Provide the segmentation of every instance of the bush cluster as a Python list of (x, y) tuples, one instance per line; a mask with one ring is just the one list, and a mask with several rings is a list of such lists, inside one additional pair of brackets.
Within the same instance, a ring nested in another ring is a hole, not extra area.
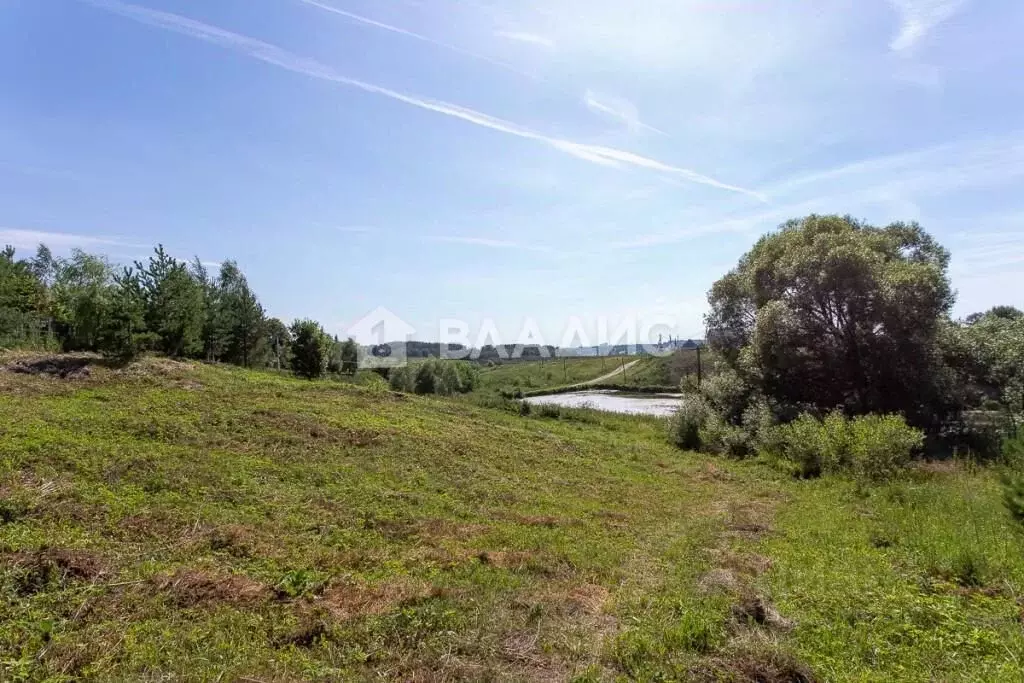
[(791, 423), (776, 427), (772, 445), (775, 450), (766, 454), (780, 458), (791, 464), (801, 476), (810, 477), (828, 473), (852, 473), (859, 477), (874, 481), (881, 481), (895, 476), (908, 465), (912, 456), (923, 446), (924, 432), (908, 425), (903, 417), (898, 415), (863, 415), (851, 419), (836, 411), (821, 420), (805, 413)]
[(479, 384), (479, 371), (474, 364), (462, 361), (429, 359), (416, 365), (397, 368), (390, 373), (389, 382), (393, 390), (424, 395), (435, 394), (448, 396), (472, 391)]
[(814, 477), (829, 473), (851, 473), (861, 478), (876, 481), (892, 477), (906, 467), (914, 453), (923, 448), (924, 432), (908, 425), (901, 415), (865, 415), (849, 418), (839, 411), (830, 412), (821, 420), (807, 411), (793, 419), (782, 424), (767, 399), (748, 393), (730, 372), (724, 372), (695, 393), (688, 394), (682, 406), (670, 422), (670, 439), (680, 448), (738, 457), (757, 453), (782, 461), (801, 477)]

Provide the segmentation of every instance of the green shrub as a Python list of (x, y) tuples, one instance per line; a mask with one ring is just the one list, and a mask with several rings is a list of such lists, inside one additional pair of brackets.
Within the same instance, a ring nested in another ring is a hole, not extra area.
[(1004, 438), (1002, 444), (1002, 459), (1004, 463), (1013, 470), (1020, 472), (1024, 472), (1024, 427), (1018, 427), (1009, 435)]
[(414, 391), (418, 394), (435, 394), (440, 384), (440, 368), (436, 368), (436, 363), (432, 360), (428, 360), (420, 365), (417, 369), (414, 378)]
[(390, 387), (389, 382), (376, 372), (367, 373), (367, 374), (362, 383), (363, 387), (375, 393), (382, 393), (387, 391)]
[(393, 369), (389, 374), (389, 383), (392, 390), (401, 392), (410, 393), (415, 389), (415, 378), (411, 369), (407, 365)]
[(699, 430), (699, 437), (703, 451), (717, 454), (728, 455), (735, 457), (743, 457), (747, 455), (749, 450), (746, 435), (742, 428), (728, 423), (716, 413), (712, 412), (704, 421)]
[(884, 480), (894, 476), (906, 467), (915, 451), (922, 447), (924, 439), (923, 432), (907, 425), (903, 417), (896, 415), (863, 415), (850, 420), (836, 410), (821, 421), (806, 412), (789, 424), (776, 428), (773, 450), (765, 450), (767, 455), (780, 457), (795, 466), (796, 473), (803, 477), (814, 477), (829, 473), (849, 472), (873, 481)]
[(699, 387), (698, 392), (707, 402), (711, 409), (727, 423), (735, 425), (740, 423), (744, 413), (751, 401), (753, 389), (735, 372), (728, 369), (723, 371), (705, 380)]
[(824, 472), (824, 460), (820, 444), (823, 428), (822, 423), (811, 415), (804, 413), (792, 422), (777, 428), (777, 451), (766, 454), (781, 458), (795, 466), (795, 473), (802, 477), (818, 477)]
[(670, 420), (670, 438), (676, 446), (682, 449), (700, 451), (702, 444), (699, 432), (710, 414), (707, 404), (697, 396), (690, 396), (685, 399), (680, 408)]
[(756, 395), (742, 414), (742, 427), (744, 431), (749, 449), (756, 452), (765, 452), (777, 454), (781, 451), (780, 430), (776, 413), (765, 397)]
[(550, 404), (544, 403), (537, 406), (536, 416), (537, 415), (542, 418), (555, 419), (559, 419), (562, 415), (562, 407), (556, 404)]
[(1018, 474), (1005, 475), (1003, 482), (1004, 490), (1004, 503), (1013, 518), (1022, 525), (1024, 525), (1024, 475)]
[(892, 477), (908, 465), (913, 454), (923, 446), (924, 434), (918, 429), (908, 426), (904, 418), (898, 415), (872, 415), (858, 416), (849, 423), (849, 451), (852, 467), (857, 474), (871, 480), (878, 481)]
[(479, 383), (479, 372), (475, 365), (464, 361), (446, 360), (432, 358), (423, 362), (416, 367), (415, 372), (411, 372), (411, 390), (418, 394), (428, 394), (451, 395), (471, 392)]
[(857, 418), (852, 423), (839, 411), (833, 411), (827, 415), (821, 423), (821, 430), (818, 440), (818, 445), (820, 449), (822, 466), (825, 471), (841, 471), (849, 469), (852, 464), (852, 444), (853, 436), (851, 426), (861, 418)]

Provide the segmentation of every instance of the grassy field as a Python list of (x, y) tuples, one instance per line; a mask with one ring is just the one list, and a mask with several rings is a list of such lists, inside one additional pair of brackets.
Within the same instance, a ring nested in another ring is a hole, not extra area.
[(508, 362), (489, 367), (481, 366), (481, 390), (487, 392), (514, 391), (518, 389), (525, 392), (533, 390), (570, 385), (596, 379), (614, 371), (619, 365), (619, 358), (587, 358), (558, 358), (541, 361), (526, 361)]
[(0, 680), (581, 680), (1019, 680), (1024, 673), (1024, 540), (1000, 504), (995, 474), (953, 466), (922, 468), (907, 480), (866, 491), (846, 480), (795, 481), (758, 462), (737, 462), (677, 451), (666, 443), (664, 424), (655, 419), (570, 410), (557, 420), (484, 407), (471, 401), (397, 395), (386, 390), (151, 359), (126, 368), (20, 365), (26, 373), (0, 369)]
[[(697, 374), (697, 358), (695, 350), (684, 349), (676, 351), (666, 356), (644, 357), (627, 373), (625, 384), (635, 386), (651, 386), (678, 387), (685, 376), (695, 381)], [(709, 352), (703, 352), (703, 369), (705, 378), (711, 371), (711, 362)]]

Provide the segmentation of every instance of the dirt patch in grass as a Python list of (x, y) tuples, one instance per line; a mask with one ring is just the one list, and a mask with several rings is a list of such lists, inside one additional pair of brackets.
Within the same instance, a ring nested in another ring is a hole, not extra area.
[(603, 644), (618, 630), (618, 620), (607, 611), (612, 596), (606, 586), (558, 578), (534, 583), (524, 591), (516, 593), (508, 606), (518, 615), (509, 618), (518, 625), (506, 632), (500, 643), (500, 657), (513, 666), (504, 674), (518, 680), (571, 680), (573, 671), (580, 672), (589, 665), (599, 665)]
[(197, 364), (192, 362), (176, 360), (170, 358), (150, 357), (144, 357), (121, 368), (117, 372), (123, 375), (173, 377), (192, 372)]
[(817, 679), (809, 667), (786, 653), (770, 650), (752, 649), (748, 651), (741, 650), (714, 659), (691, 672), (693, 680), (706, 681), (732, 681), (736, 683), (816, 683)]
[(717, 593), (735, 593), (739, 591), (741, 584), (735, 573), (731, 569), (720, 567), (711, 570), (702, 576), (698, 582), (698, 589), (702, 595), (709, 595)]
[(347, 620), (367, 616), (385, 614), (403, 605), (433, 596), (439, 596), (443, 594), (432, 587), (429, 583), (411, 580), (397, 580), (374, 585), (369, 585), (353, 582), (341, 583), (328, 587), (320, 599), (331, 615), (340, 620)]
[(94, 581), (106, 572), (106, 565), (98, 555), (88, 550), (53, 548), (34, 551), (19, 551), (3, 554), (2, 563), (16, 570), (15, 585), (19, 595), (28, 596), (51, 588), (54, 584), (63, 585), (72, 581)]
[(793, 623), (779, 614), (770, 603), (761, 596), (747, 591), (731, 608), (731, 616), (736, 626), (741, 627), (759, 626), (781, 631), (788, 631), (793, 627)]
[(704, 466), (694, 477), (701, 481), (730, 481), (734, 479), (733, 475), (712, 462), (707, 462)]
[(590, 615), (597, 615), (602, 613), (610, 595), (609, 591), (605, 587), (594, 584), (583, 584), (570, 590), (566, 599), (570, 611)]
[(765, 556), (754, 553), (740, 553), (727, 549), (712, 549), (711, 555), (714, 562), (717, 566), (731, 571), (736, 575), (755, 577), (762, 575), (772, 567), (772, 560)]
[(352, 446), (361, 448), (375, 445), (385, 434), (380, 430), (346, 427), (338, 427), (324, 422), (315, 415), (282, 411), (274, 409), (257, 409), (251, 414), (281, 433), (278, 438), (282, 441), (300, 443), (308, 446), (311, 442), (332, 445)]
[(268, 600), (272, 597), (273, 593), (269, 586), (240, 574), (226, 574), (197, 569), (183, 569), (176, 572), (155, 577), (152, 581), (156, 589), (169, 595), (174, 603), (182, 607), (220, 603), (243, 604), (253, 604)]
[(502, 658), (515, 666), (515, 672), (511, 671), (506, 672), (507, 677), (535, 681), (562, 681), (567, 679), (567, 672), (564, 666), (556, 659), (542, 651), (538, 643), (540, 636), (539, 631), (528, 629), (511, 632), (502, 640), (500, 651)]
[(218, 552), (225, 552), (235, 557), (244, 558), (259, 554), (262, 545), (257, 535), (253, 529), (247, 526), (239, 524), (229, 524), (212, 529), (206, 533), (206, 540), (211, 550)]
[(175, 538), (179, 539), (179, 543), (186, 543), (193, 539), (197, 531), (197, 526), (194, 520), (187, 520), (181, 515), (167, 510), (155, 509), (143, 513), (133, 514), (111, 521), (111, 530), (118, 534), (121, 538), (134, 540), (157, 539), (168, 542)]
[(452, 539), (462, 540), (485, 533), (489, 530), (488, 526), (483, 524), (465, 523), (444, 519), (425, 519), (416, 521), (413, 525), (412, 534), (420, 541), (429, 544), (435, 544)]
[(514, 571), (522, 571), (549, 576), (554, 576), (564, 572), (570, 568), (547, 553), (532, 551), (483, 551), (478, 556), (479, 561), (486, 565)]
[(525, 516), (513, 516), (512, 518), (516, 523), (527, 526), (536, 526), (549, 528), (553, 528), (570, 525), (572, 521), (559, 518), (554, 516), (538, 515), (527, 515)]
[(624, 513), (613, 511), (604, 510), (594, 513), (594, 516), (600, 520), (603, 526), (612, 529), (624, 529), (629, 527), (629, 516)]
[(17, 359), (3, 366), (1, 368), (9, 373), (37, 376), (44, 376), (67, 380), (85, 379), (91, 376), (90, 365), (96, 362), (95, 358), (84, 356), (50, 356), (46, 357)]
[(61, 571), (63, 575), (69, 578), (90, 580), (99, 576), (105, 571), (105, 565), (98, 555), (92, 551), (81, 549), (51, 548), (45, 548), (35, 551), (18, 551), (6, 554), (4, 558), (4, 562), (15, 566), (28, 567), (40, 567), (46, 565), (52, 565)]

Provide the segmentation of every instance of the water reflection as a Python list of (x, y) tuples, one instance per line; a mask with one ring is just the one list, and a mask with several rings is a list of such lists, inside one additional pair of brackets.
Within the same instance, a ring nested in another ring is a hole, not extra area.
[(670, 416), (682, 405), (682, 396), (678, 394), (632, 394), (625, 392), (610, 390), (589, 390), (574, 392), (525, 398), (524, 401), (532, 405), (555, 405), (574, 408), (590, 408), (617, 413), (640, 414), (659, 416)]

